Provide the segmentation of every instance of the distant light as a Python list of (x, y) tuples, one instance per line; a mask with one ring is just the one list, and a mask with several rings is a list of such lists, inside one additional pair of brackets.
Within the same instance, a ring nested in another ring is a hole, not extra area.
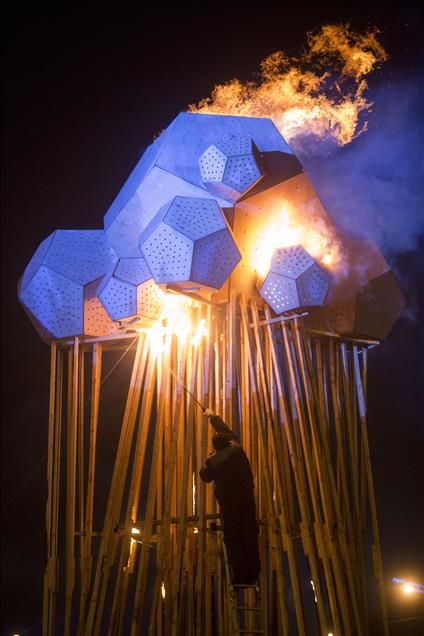
[(199, 532), (198, 527), (194, 527), (193, 529), (193, 533), (197, 533), (196, 534)]
[(333, 634), (331, 633), (329, 633), (328, 636), (333, 636)]
[(415, 588), (413, 586), (406, 584), (408, 585), (404, 585), (403, 588), (404, 593), (409, 594), (415, 591)]
[(133, 533), (131, 534), (140, 534), (140, 530), (138, 529), (139, 528), (133, 527), (131, 532)]
[(161, 594), (163, 599), (165, 599), (166, 595), (166, 592), (164, 582), (162, 582), (161, 589)]

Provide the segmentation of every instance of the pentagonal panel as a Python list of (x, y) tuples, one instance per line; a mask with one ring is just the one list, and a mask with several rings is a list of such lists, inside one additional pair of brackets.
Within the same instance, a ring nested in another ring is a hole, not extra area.
[(221, 182), (223, 178), (227, 160), (227, 156), (218, 148), (213, 143), (201, 156), (199, 159), (199, 167), (202, 179), (205, 182)]
[(216, 145), (227, 157), (233, 157), (247, 155), (252, 152), (252, 138), (247, 135), (239, 135), (232, 133), (224, 136), (219, 139)]
[(191, 280), (216, 289), (220, 288), (241, 259), (241, 256), (229, 231), (225, 229), (196, 241), (194, 245)]
[(109, 275), (100, 286), (98, 292), (98, 297), (112, 320), (117, 320), (137, 314), (137, 294), (135, 286), (120, 280), (111, 275)]
[(114, 272), (115, 277), (125, 282), (131, 283), (134, 285), (138, 285), (150, 279), (151, 275), (150, 271), (144, 258), (140, 257), (138, 258), (124, 258), (119, 260)]
[(216, 201), (205, 199), (179, 196), (174, 198), (168, 210), (163, 218), (163, 222), (194, 241), (213, 233), (226, 228), (226, 223), (222, 213)]
[(110, 265), (118, 259), (111, 248), (107, 243), (103, 230), (57, 230), (42, 261), (45, 266), (82, 285), (89, 283), (105, 274)]
[(43, 263), (44, 258), (55, 235), (55, 233), (52, 233), (45, 239), (41, 242), (37, 249), (26, 268), (21, 280), (20, 285), (20, 289), (24, 289), (28, 283)]
[(257, 183), (262, 176), (260, 169), (253, 154), (234, 157), (228, 157), (224, 174), (222, 180), (224, 184), (239, 194), (239, 196), (246, 192)]
[(297, 245), (276, 249), (272, 258), (270, 270), (275, 273), (294, 279), (296, 279), (310, 267), (314, 264), (314, 260), (301, 245)]
[(406, 301), (392, 272), (390, 271), (374, 279), (361, 289), (357, 295), (355, 329), (356, 333), (379, 339), (383, 339), (386, 337), (401, 314), (406, 305)]
[(159, 319), (160, 315), (164, 308), (164, 294), (151, 278), (137, 287), (137, 315), (143, 317), (153, 320)]
[(320, 267), (314, 262), (309, 268), (300, 275), (296, 281), (300, 305), (306, 307), (323, 304), (330, 286), (330, 276)]
[(368, 241), (358, 239), (354, 240), (350, 239), (345, 242), (345, 248), (348, 254), (350, 267), (357, 275), (358, 282), (363, 285), (390, 270), (389, 266), (382, 255), (376, 247)]
[(260, 289), (260, 294), (273, 310), (278, 314), (297, 308), (299, 305), (299, 301), (296, 283), (293, 279), (269, 272), (264, 280)]
[(189, 280), (190, 276), (193, 247), (193, 241), (164, 223), (160, 223), (158, 227), (140, 244), (140, 248), (156, 283), (169, 283)]
[(54, 271), (42, 265), (32, 277), (20, 294), (20, 300), (42, 325), (53, 337), (58, 339), (83, 334), (83, 287)]
[(95, 337), (101, 337), (109, 335), (113, 333), (117, 330), (115, 325), (111, 319), (97, 296), (97, 291), (102, 280), (101, 278), (84, 286), (84, 335)]

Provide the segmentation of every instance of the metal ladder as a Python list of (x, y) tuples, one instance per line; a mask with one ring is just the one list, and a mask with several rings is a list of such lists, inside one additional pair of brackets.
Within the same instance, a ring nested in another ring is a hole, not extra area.
[[(261, 599), (260, 579), (254, 584), (247, 585), (243, 584), (232, 584), (231, 579), (227, 552), (225, 544), (222, 538), (222, 548), (224, 559), (226, 578), (226, 584), (228, 592), (228, 597), (232, 612), (232, 619), (234, 631), (234, 635), (238, 636), (242, 634), (266, 634), (262, 628), (263, 622), (263, 611)], [(246, 601), (244, 592), (250, 589), (255, 590), (255, 607), (249, 607), (245, 605)], [(247, 615), (248, 612), (253, 612), (257, 617), (256, 623), (258, 627), (254, 629), (245, 628)], [(240, 622), (241, 614), (244, 615), (243, 628), (240, 628)], [(242, 605), (239, 604), (239, 595), (242, 599)], [(238, 591), (242, 592), (241, 596)], [(221, 528), (216, 527), (217, 530)]]

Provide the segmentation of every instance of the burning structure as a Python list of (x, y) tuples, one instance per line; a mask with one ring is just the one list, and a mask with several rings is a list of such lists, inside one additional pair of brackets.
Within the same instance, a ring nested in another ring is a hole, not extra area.
[[(40, 335), (51, 347), (51, 380), (48, 452), (47, 555), (44, 590), (43, 633), (114, 634), (231, 634), (241, 632), (366, 634), (368, 587), (374, 585), (366, 564), (372, 558), (384, 629), (388, 629), (376, 509), (366, 427), (367, 351), (387, 335), (406, 303), (389, 267), (374, 246), (342, 237), (324, 209), (301, 164), (269, 118), (181, 113), (146, 151), (104, 217), (104, 230), (57, 230), (40, 244), (19, 282), (19, 299)], [(255, 476), (262, 572), (259, 580), (263, 602), (259, 612), (252, 591), (246, 591), (242, 606), (251, 609), (241, 616), (227, 576), (215, 501), (197, 475), (211, 447), (207, 421), (184, 386), (203, 404), (217, 413), (240, 435)], [(101, 416), (107, 405), (102, 389), (106, 359), (123, 347), (133, 360), (106, 498), (96, 462), (102, 445)], [(90, 414), (84, 411), (89, 386)]]

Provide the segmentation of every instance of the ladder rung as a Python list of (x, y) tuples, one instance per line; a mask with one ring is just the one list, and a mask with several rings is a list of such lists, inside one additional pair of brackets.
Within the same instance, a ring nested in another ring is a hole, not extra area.
[(255, 611), (261, 611), (261, 608), (255, 607), (249, 608), (251, 607), (241, 606), (237, 606), (237, 610)]

